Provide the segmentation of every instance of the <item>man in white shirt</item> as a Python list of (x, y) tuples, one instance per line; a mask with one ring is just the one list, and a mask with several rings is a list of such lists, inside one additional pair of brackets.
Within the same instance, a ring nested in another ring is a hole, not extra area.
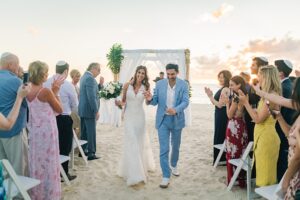
[[(63, 111), (60, 115), (56, 116), (57, 123), (59, 134), (59, 142), (60, 154), (63, 155), (69, 156), (72, 149), (73, 135), (73, 131), (72, 124), (73, 126), (73, 121), (71, 117), (71, 112), (77, 112), (78, 104), (78, 99), (76, 91), (74, 85), (68, 81), (65, 80), (60, 89), (59, 94), (61, 102), (63, 107)], [(50, 88), (54, 79), (55, 79), (59, 76), (64, 73), (68, 73), (69, 69), (69, 64), (64, 61), (59, 61), (56, 65), (56, 74), (47, 80), (44, 85), (45, 87)], [(68, 165), (68, 161), (62, 164), (63, 167), (69, 179), (69, 180), (73, 180), (77, 177), (69, 174)]]

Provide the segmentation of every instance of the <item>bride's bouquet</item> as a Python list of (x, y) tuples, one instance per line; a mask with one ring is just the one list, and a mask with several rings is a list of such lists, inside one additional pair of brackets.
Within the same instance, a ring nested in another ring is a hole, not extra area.
[(110, 82), (104, 86), (104, 88), (99, 91), (99, 94), (100, 98), (103, 98), (107, 100), (112, 98), (116, 98), (121, 95), (122, 89), (122, 84), (118, 82)]

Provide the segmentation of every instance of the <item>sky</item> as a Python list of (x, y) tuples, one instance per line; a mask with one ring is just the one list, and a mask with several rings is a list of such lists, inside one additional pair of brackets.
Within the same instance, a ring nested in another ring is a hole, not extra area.
[(45, 61), (50, 67), (50, 72), (54, 72), (55, 63), (59, 60), (66, 60), (74, 68), (78, 68), (83, 72), (90, 62), (99, 62), (103, 65), (102, 74), (107, 80), (111, 79), (111, 74), (106, 65), (106, 55), (113, 43), (121, 43), (124, 49), (191, 49), (191, 82), (199, 82), (209, 79), (215, 79), (218, 71), (225, 69), (231, 70), (235, 74), (241, 71), (249, 71), (252, 56), (266, 56), (272, 64), (275, 59), (288, 59), (294, 64), (294, 68), (300, 68), (300, 28), (299, 24), (300, 14), (298, 10), (300, 2), (296, 0), (277, 1), (271, 0), (254, 0), (250, 1), (232, 0), (213, 0), (209, 1), (199, 0), (66, 0), (0, 0), (0, 53), (7, 52), (15, 53), (20, 59), (20, 63), (23, 68), (27, 69), (30, 62), (37, 60)]

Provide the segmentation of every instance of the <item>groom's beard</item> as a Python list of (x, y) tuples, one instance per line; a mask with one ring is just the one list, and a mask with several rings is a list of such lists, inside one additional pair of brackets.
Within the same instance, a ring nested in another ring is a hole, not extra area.
[(176, 81), (176, 78), (168, 78), (168, 80), (173, 82)]

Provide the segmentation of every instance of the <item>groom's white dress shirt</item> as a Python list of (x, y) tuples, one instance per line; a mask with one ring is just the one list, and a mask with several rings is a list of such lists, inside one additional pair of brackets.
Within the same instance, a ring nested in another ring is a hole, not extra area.
[[(172, 108), (174, 107), (175, 95), (176, 83), (173, 87), (173, 89), (170, 85), (168, 81), (167, 97), (167, 102), (166, 100), (167, 104), (167, 108)], [(168, 115), (167, 112), (166, 114)]]

